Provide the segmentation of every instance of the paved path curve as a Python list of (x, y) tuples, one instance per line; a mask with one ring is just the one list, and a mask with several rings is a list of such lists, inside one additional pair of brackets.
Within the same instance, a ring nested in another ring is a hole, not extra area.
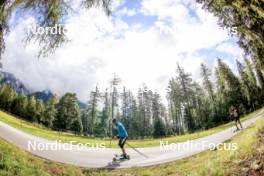
[[(0, 137), (24, 150), (42, 158), (62, 163), (75, 165), (77, 166), (91, 168), (124, 168), (148, 166), (169, 162), (187, 157), (209, 149), (210, 145), (217, 144), (225, 141), (237, 134), (233, 132), (234, 128), (230, 128), (220, 132), (204, 137), (195, 140), (174, 144), (155, 147), (143, 148), (138, 148), (138, 150), (146, 155), (144, 157), (132, 149), (128, 149), (128, 152), (132, 158), (128, 161), (124, 161), (119, 163), (112, 163), (113, 154), (120, 153), (120, 149), (113, 149), (107, 148), (96, 151), (86, 147), (84, 148), (79, 148), (75, 145), (58, 143), (58, 142), (45, 139), (28, 134), (12, 127), (4, 123), (0, 122)], [(246, 127), (250, 125), (260, 118), (264, 116), (264, 111), (261, 111), (252, 118), (244, 122), (242, 126)], [(44, 145), (47, 145), (47, 150), (41, 150)], [(166, 144), (166, 140), (162, 142)]]

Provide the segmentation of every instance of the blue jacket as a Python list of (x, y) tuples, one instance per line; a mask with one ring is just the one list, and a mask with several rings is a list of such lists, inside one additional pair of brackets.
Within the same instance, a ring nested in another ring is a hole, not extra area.
[(125, 128), (122, 123), (118, 122), (117, 124), (117, 128), (118, 134), (121, 138), (128, 138), (128, 134)]

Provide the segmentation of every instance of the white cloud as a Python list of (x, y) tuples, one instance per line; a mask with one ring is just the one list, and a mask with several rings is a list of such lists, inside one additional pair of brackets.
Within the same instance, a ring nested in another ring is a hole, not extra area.
[(142, 7), (141, 11), (146, 15), (154, 15), (158, 17), (161, 20), (169, 18), (171, 18), (175, 21), (180, 22), (189, 18), (191, 18), (188, 13), (188, 11), (187, 7), (178, 0), (164, 0), (160, 1), (152, 0), (145, 0), (143, 1), (142, 2)]
[[(22, 38), (23, 30), (29, 25), (25, 22), (19, 24), (7, 37), (7, 47), (3, 62), (4, 69), (13, 73), (27, 85), (36, 90), (49, 89), (60, 95), (68, 91), (76, 92), (81, 100), (86, 101), (91, 90), (98, 84), (103, 89), (109, 86), (109, 82), (114, 72), (122, 78), (122, 84), (136, 92), (138, 88), (142, 83), (146, 83), (151, 89), (159, 91), (165, 97), (165, 92), (169, 78), (175, 75), (177, 61), (189, 72), (193, 73), (193, 79), (199, 79), (199, 71), (200, 63), (206, 60), (202, 57), (196, 54), (196, 50), (217, 46), (228, 39), (227, 32), (218, 27), (216, 18), (197, 7), (190, 1), (176, 0), (144, 0), (140, 11), (146, 15), (151, 15), (158, 16), (158, 20), (151, 26), (144, 29), (141, 21), (131, 26), (121, 19), (122, 15), (137, 15), (133, 10), (126, 8), (121, 9), (121, 16), (114, 17), (108, 17), (101, 11), (97, 9), (92, 9), (88, 12), (82, 11), (70, 17), (67, 22), (68, 34), (71, 43), (57, 50), (56, 54), (44, 59), (38, 60), (35, 56), (37, 48), (34, 44), (23, 49), (23, 44), (19, 42)], [(124, 1), (119, 1), (119, 3), (113, 5), (114, 10), (123, 5)], [(189, 10), (190, 8), (197, 13), (198, 18), (191, 16)]]
[(112, 1), (111, 4), (111, 9), (114, 13), (120, 6), (121, 8), (122, 4), (123, 6), (126, 0), (114, 0), (116, 1)]
[[(191, 6), (193, 7), (195, 2), (186, 1), (180, 0), (166, 0), (162, 1), (150, 0), (142, 1), (142, 10), (144, 14), (152, 15), (157, 16), (159, 20), (156, 25), (161, 31), (168, 34), (171, 39), (174, 39), (175, 43), (178, 43), (177, 48), (183, 52), (192, 52), (199, 49), (212, 47), (219, 43), (228, 39), (229, 38), (226, 31), (218, 27), (217, 20), (213, 15), (206, 12), (202, 10), (200, 6), (195, 6), (194, 10), (197, 16), (197, 18), (190, 14), (191, 12), (188, 7)], [(171, 20), (169, 24), (165, 24), (168, 18)]]
[(216, 49), (217, 51), (222, 52), (229, 54), (231, 54), (233, 57), (233, 59), (239, 59), (239, 60), (243, 58), (244, 53), (242, 49), (237, 46), (239, 45), (234, 45), (234, 44), (229, 42), (225, 42), (220, 44), (216, 47)]
[(122, 8), (122, 9), (117, 11), (116, 14), (120, 16), (131, 16), (129, 17), (134, 16), (137, 14), (137, 10), (135, 9), (129, 9), (126, 7)]

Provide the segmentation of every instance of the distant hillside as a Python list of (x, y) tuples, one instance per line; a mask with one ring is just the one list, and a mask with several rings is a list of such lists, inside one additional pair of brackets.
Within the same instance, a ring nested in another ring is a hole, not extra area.
[(5, 83), (10, 85), (15, 89), (17, 93), (27, 95), (31, 93), (31, 91), (27, 88), (26, 87), (23, 83), (12, 74), (7, 72), (2, 72), (2, 77), (3, 79), (1, 80), (1, 84)]
[[(47, 102), (48, 101), (50, 97), (54, 96), (54, 95), (51, 91), (47, 90), (43, 91), (40, 91), (32, 93), (31, 95), (34, 95), (36, 98), (37, 99), (43, 100), (43, 102)], [(78, 100), (78, 104), (80, 109), (85, 109), (87, 105), (84, 103)]]
[(39, 99), (44, 101), (45, 102), (46, 102), (53, 96), (55, 95), (51, 92), (52, 91), (46, 90), (44, 91), (38, 91), (31, 94), (31, 95), (35, 96), (36, 99)]
[[(13, 89), (15, 89), (17, 93), (25, 95), (33, 95), (37, 98), (36, 99), (44, 100), (42, 101), (46, 102), (48, 101), (50, 97), (54, 96), (54, 94), (50, 91), (49, 90), (39, 91), (34, 92), (32, 91), (28, 88), (18, 79), (12, 74), (7, 72), (2, 72), (2, 78), (3, 78), (0, 83), (1, 84), (7, 84), (11, 85)], [(80, 101), (78, 101), (78, 106), (79, 104), (80, 109), (85, 109), (87, 105), (84, 103)]]
[(88, 105), (78, 100), (78, 104), (80, 109), (85, 109), (87, 106)]

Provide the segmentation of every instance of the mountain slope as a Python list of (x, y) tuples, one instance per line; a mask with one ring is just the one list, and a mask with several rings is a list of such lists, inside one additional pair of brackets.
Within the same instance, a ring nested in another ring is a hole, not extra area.
[[(43, 102), (47, 102), (49, 99), (50, 98), (55, 95), (51, 92), (52, 91), (46, 90), (42, 91), (38, 91), (31, 94), (32, 95), (36, 97), (36, 99), (43, 100)], [(85, 109), (87, 105), (84, 103), (78, 100), (77, 102), (80, 109)]]
[(11, 85), (13, 89), (15, 89), (17, 93), (27, 95), (31, 93), (31, 91), (18, 79), (12, 74), (7, 72), (2, 72), (2, 77), (1, 84), (5, 84), (4, 83)]
[[(38, 91), (34, 92), (28, 88), (18, 79), (11, 73), (6, 72), (2, 72), (2, 80), (0, 79), (1, 80), (0, 84), (7, 84), (11, 85), (11, 86), (17, 93), (25, 95), (32, 95), (36, 97), (36, 99), (43, 100), (43, 102), (47, 102), (48, 101), (50, 97), (54, 96), (54, 95), (50, 90)], [(78, 104), (80, 109), (85, 109), (87, 105), (84, 103), (78, 100)]]

